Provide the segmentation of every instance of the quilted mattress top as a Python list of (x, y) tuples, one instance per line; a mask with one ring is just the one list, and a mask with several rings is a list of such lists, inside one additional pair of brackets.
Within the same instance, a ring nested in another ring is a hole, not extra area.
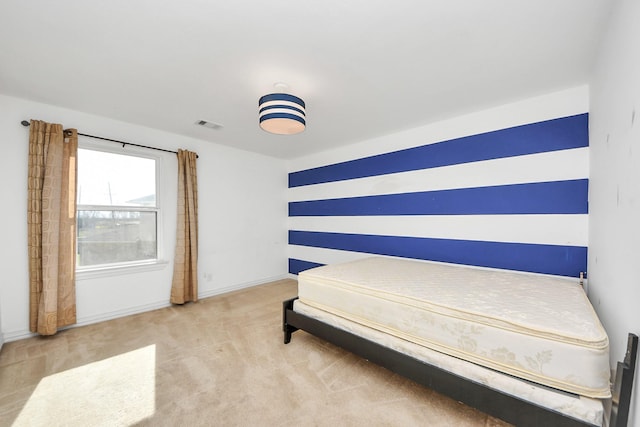
[(328, 265), (301, 272), (299, 278), (355, 290), (359, 292), (409, 305), (423, 308), (446, 315), (549, 339), (562, 341), (595, 349), (603, 349), (609, 347), (607, 335), (577, 278), (573, 279), (516, 272), (487, 270), (478, 268), (377, 257), (372, 257), (342, 264)]

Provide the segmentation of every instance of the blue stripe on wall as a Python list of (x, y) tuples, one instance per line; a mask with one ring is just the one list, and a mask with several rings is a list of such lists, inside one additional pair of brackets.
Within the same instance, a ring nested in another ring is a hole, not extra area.
[(325, 264), (321, 264), (302, 260), (289, 258), (289, 273), (297, 275), (299, 272), (324, 265)]
[(578, 277), (580, 272), (585, 272), (587, 263), (587, 247), (514, 243), (405, 237), (333, 233), (299, 231), (291, 230), (289, 234), (289, 244), (376, 254), (477, 266), (556, 275)]
[(289, 188), (294, 187), (416, 170), (508, 157), (568, 149), (588, 146), (588, 113), (530, 124), (469, 136), (422, 146), (295, 172), (289, 173)]
[(387, 215), (471, 215), (494, 214), (583, 214), (588, 213), (588, 179), (574, 180), (459, 189), (348, 198), (292, 202), (289, 203), (289, 216), (364, 216)]

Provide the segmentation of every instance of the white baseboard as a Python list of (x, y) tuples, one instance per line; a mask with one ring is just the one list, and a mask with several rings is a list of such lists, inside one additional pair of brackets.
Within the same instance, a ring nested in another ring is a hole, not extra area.
[(253, 281), (236, 284), (201, 292), (199, 292), (199, 298), (201, 299), (210, 297), (231, 292), (248, 288), (255, 286), (261, 285), (272, 282), (289, 278), (288, 274), (281, 275)]
[[(73, 328), (87, 325), (145, 312), (167, 307), (171, 305), (167, 300), (142, 305), (100, 314), (78, 318), (77, 323), (67, 328)], [(201, 299), (223, 294), (256, 286), (288, 278), (292, 278), (290, 274), (283, 275), (247, 282), (235, 284), (202, 292), (199, 293), (199, 299)], [(5, 343), (33, 337), (38, 335), (26, 330), (21, 331), (12, 331), (3, 333), (0, 340), (0, 347), (1, 349), (3, 339)]]
[[(109, 312), (96, 315), (78, 318), (75, 324), (59, 329), (61, 330), (75, 328), (118, 318), (126, 316), (168, 307), (171, 304), (167, 301), (162, 301), (160, 302), (152, 303)], [(5, 342), (9, 342), (38, 336), (38, 334), (30, 332), (29, 330), (25, 330), (21, 331), (17, 331), (4, 333), (3, 337)]]
[(84, 326), (105, 321), (136, 314), (159, 309), (167, 307), (171, 305), (168, 300), (164, 301), (160, 301), (132, 307), (100, 314), (78, 318), (76, 324), (69, 326), (72, 327), (77, 327)]
[(3, 333), (3, 337), (4, 343), (9, 343), (7, 342), (15, 341), (32, 337), (37, 335), (27, 330), (23, 330), (19, 331), (7, 332)]

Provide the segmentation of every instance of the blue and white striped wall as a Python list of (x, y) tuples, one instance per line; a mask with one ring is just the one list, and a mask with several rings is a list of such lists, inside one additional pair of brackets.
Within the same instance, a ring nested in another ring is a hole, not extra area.
[(289, 173), (289, 272), (293, 274), (314, 266), (353, 259), (372, 254), (575, 277), (586, 271), (588, 220), (588, 117), (585, 113), (536, 122), (343, 161), (295, 171)]

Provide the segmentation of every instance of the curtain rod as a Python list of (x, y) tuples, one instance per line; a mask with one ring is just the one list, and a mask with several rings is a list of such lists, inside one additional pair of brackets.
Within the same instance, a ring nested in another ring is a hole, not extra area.
[[(97, 136), (82, 133), (78, 132), (78, 136), (79, 135), (91, 138), (103, 140), (118, 143), (123, 145), (123, 147), (127, 145), (160, 151), (177, 154), (177, 152), (175, 151), (154, 147), (137, 144), (108, 138)], [(30, 122), (25, 120), (20, 123), (26, 127), (30, 126)], [(196, 155), (197, 158), (200, 157)]]

